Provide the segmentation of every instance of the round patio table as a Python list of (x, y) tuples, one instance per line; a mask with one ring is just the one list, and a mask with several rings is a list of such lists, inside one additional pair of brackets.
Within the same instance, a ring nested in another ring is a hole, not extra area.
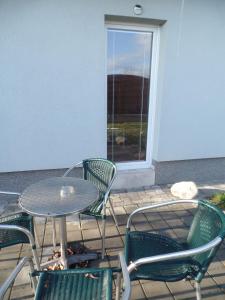
[(25, 189), (19, 198), (19, 204), (22, 210), (33, 216), (43, 217), (47, 218), (48, 217), (59, 218), (60, 234), (61, 258), (64, 268), (68, 268), (66, 251), (67, 247), (66, 217), (66, 216), (84, 211), (86, 209), (98, 199), (99, 193), (95, 185), (86, 180), (72, 177), (54, 177), (52, 178), (45, 179), (31, 185)]

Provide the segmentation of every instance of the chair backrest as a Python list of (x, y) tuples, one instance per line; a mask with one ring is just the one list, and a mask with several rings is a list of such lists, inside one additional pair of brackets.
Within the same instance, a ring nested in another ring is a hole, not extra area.
[[(30, 242), (28, 237), (22, 232), (17, 230), (13, 230), (3, 229), (0, 227), (0, 249), (6, 247), (11, 246), (22, 243), (28, 243)], [(3, 217), (0, 218), (0, 225), (5, 225), (14, 225), (26, 228), (27, 229), (34, 235), (34, 230), (33, 226), (32, 217), (23, 212)]]
[[(198, 247), (206, 244), (214, 239), (214, 238), (218, 237), (225, 238), (225, 216), (221, 210), (217, 207), (210, 203), (206, 201), (200, 200), (191, 225), (189, 233), (187, 239), (188, 248), (190, 249)], [(202, 268), (206, 270), (210, 263), (214, 257), (217, 250), (219, 246), (210, 251), (192, 257), (196, 260), (201, 264)]]
[(112, 181), (114, 180), (116, 172), (116, 167), (114, 163), (108, 160), (104, 159), (96, 158), (92, 158), (94, 159), (89, 159), (83, 160), (83, 165), (84, 179), (90, 181), (96, 185), (100, 192), (101, 196), (105, 197), (104, 196), (106, 192), (107, 193), (111, 187)]

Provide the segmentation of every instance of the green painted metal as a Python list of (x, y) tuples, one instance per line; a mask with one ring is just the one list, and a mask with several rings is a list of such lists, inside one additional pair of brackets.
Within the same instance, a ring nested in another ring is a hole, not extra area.
[[(200, 201), (196, 212), (193, 219), (187, 239), (186, 248), (191, 249), (201, 246), (212, 240), (218, 236), (224, 239), (225, 235), (225, 216), (221, 210), (210, 202), (201, 200), (203, 201)], [(192, 257), (201, 264), (201, 268), (199, 272), (196, 277), (196, 280), (200, 281), (203, 277), (209, 265), (213, 259), (220, 245), (212, 250)]]
[[(153, 256), (161, 254), (166, 254), (179, 251), (186, 250), (183, 246), (172, 239), (168, 237), (161, 235), (152, 233), (132, 231), (132, 232), (127, 231), (126, 236), (125, 251), (127, 262), (134, 261), (140, 258)], [(199, 264), (191, 259), (178, 259), (180, 260), (173, 261), (161, 262), (149, 264), (138, 267), (137, 271), (131, 273), (131, 280), (144, 279), (170, 281), (175, 281), (180, 280), (186, 277), (194, 272), (199, 269)]]
[[(125, 244), (125, 254), (127, 263), (129, 263), (143, 257), (148, 257), (161, 254), (166, 254), (195, 248), (206, 244), (218, 236), (224, 239), (225, 233), (225, 216), (221, 210), (207, 201), (199, 200), (198, 205), (189, 232), (186, 243), (180, 243), (168, 237), (159, 234), (137, 231), (131, 231), (127, 228)], [(214, 250), (185, 259), (180, 259), (154, 263), (141, 266), (135, 272), (131, 273), (131, 280), (144, 279), (163, 281), (177, 281), (185, 278), (190, 277), (200, 282), (204, 275), (210, 263), (215, 256), (218, 246)]]
[(106, 199), (105, 198), (106, 195), (109, 191), (110, 186), (109, 186), (112, 180), (116, 170), (115, 164), (112, 162), (108, 160), (99, 158), (94, 158), (96, 159), (89, 159), (83, 160), (83, 166), (84, 180), (88, 180), (94, 184), (95, 184), (99, 191), (99, 199), (91, 206), (85, 211), (81, 213), (93, 216), (97, 218), (99, 218), (106, 217), (102, 215), (103, 204)]
[[(16, 230), (12, 230), (0, 229), (0, 248), (4, 248), (10, 246), (22, 243), (30, 243), (28, 238), (27, 235), (20, 231)], [(15, 225), (23, 227), (29, 230), (32, 234), (34, 237), (34, 232), (33, 217), (25, 213), (21, 212), (22, 213), (18, 213), (4, 217), (0, 217), (0, 224)]]
[[(112, 299), (112, 273), (111, 269), (106, 268), (96, 269), (76, 269), (57, 271), (51, 271), (39, 272), (40, 277), (36, 291), (35, 300), (78, 300), (108, 300)], [(36, 275), (37, 273), (33, 274)]]

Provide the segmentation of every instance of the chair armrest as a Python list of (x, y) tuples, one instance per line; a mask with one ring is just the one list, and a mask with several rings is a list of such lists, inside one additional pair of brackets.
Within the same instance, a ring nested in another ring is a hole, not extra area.
[(123, 254), (121, 251), (119, 254), (120, 265), (121, 265), (123, 277), (125, 289), (122, 295), (122, 300), (126, 300), (130, 299), (131, 291), (131, 285), (130, 278), (127, 265)]
[(77, 163), (67, 170), (62, 176), (62, 177), (66, 177), (73, 169), (77, 167), (82, 166), (83, 162), (82, 161), (78, 163)]
[(173, 260), (188, 257), (206, 252), (210, 250), (211, 250), (217, 246), (222, 242), (222, 238), (221, 237), (217, 237), (210, 242), (202, 246), (193, 249), (169, 253), (170, 254), (157, 255), (150, 257), (141, 258), (131, 263), (128, 267), (128, 272), (130, 273), (134, 270), (139, 266), (145, 264), (168, 260)]
[(177, 201), (172, 201), (156, 204), (142, 207), (135, 210), (129, 215), (126, 227), (128, 230), (130, 227), (130, 223), (133, 216), (138, 213), (147, 210), (157, 208), (165, 206), (179, 204), (184, 203), (193, 204), (197, 204), (200, 202), (197, 200), (175, 200)]
[[(34, 266), (31, 258), (29, 257), (25, 257), (21, 259), (21, 260), (9, 276), (1, 286), (0, 289), (0, 299), (3, 299), (4, 296), (10, 286), (14, 281), (19, 273), (25, 265), (28, 261), (29, 262), (31, 274), (34, 270)], [(35, 289), (37, 283), (36, 278), (32, 278), (32, 281)]]
[(15, 192), (5, 191), (1, 191), (0, 189), (0, 194), (12, 195), (16, 195), (20, 196), (21, 194), (22, 193)]
[(29, 230), (23, 227), (15, 225), (0, 224), (0, 230), (17, 230), (23, 232), (28, 238), (31, 245), (33, 254), (37, 269), (40, 270), (40, 264), (37, 255), (36, 250), (36, 246), (33, 235), (31, 233)]

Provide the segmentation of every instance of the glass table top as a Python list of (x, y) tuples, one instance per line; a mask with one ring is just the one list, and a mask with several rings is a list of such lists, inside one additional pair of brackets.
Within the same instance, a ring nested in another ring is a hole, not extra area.
[(71, 177), (54, 177), (52, 178), (45, 179), (33, 184), (26, 188), (22, 194), (19, 199), (19, 204), (22, 209), (28, 213), (35, 216), (52, 217), (57, 217), (69, 215), (75, 213), (79, 213), (83, 211), (97, 200), (99, 196), (99, 193), (97, 187), (89, 181), (83, 179)]

